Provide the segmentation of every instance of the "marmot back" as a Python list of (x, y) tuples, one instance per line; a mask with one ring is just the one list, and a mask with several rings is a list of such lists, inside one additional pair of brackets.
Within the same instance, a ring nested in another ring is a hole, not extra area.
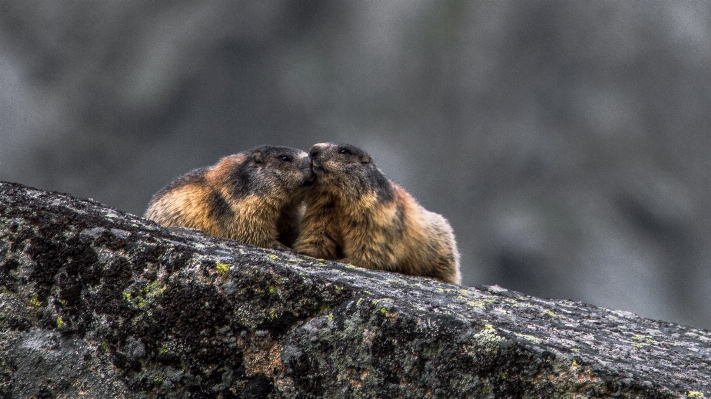
[(233, 239), (242, 242), (268, 248), (279, 247), (278, 243), (288, 246), (292, 245), (298, 233), (299, 220), (303, 212), (302, 200), (307, 186), (313, 177), (307, 152), (287, 147), (263, 146), (222, 158), (215, 166), (197, 169), (178, 178), (154, 195), (144, 216), (166, 227), (179, 227), (200, 229), (211, 235)]
[(460, 283), (459, 256), (453, 232), (447, 220), (440, 215), (426, 210), (403, 188), (385, 177), (375, 165), (368, 154), (356, 147), (331, 143), (321, 143), (313, 146), (309, 153), (316, 178), (305, 198), (306, 210), (294, 248), (298, 252), (315, 257), (341, 261), (367, 268), (394, 271), (410, 275), (430, 277), (453, 283)]

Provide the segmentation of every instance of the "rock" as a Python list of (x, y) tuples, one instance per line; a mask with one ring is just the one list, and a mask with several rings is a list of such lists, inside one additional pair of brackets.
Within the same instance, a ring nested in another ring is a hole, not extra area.
[(191, 230), (169, 231), (149, 221), (104, 206), (92, 201), (0, 182), (0, 398), (154, 398), (348, 398), (448, 398), (571, 397), (669, 398), (711, 396), (711, 333), (574, 302), (534, 298), (497, 287), (463, 287), (425, 279), (377, 271), (244, 245)]

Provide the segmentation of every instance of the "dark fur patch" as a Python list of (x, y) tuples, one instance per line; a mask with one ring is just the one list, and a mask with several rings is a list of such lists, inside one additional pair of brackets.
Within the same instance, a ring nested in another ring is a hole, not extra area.
[(278, 234), (277, 241), (288, 247), (292, 247), (298, 235), (299, 231), (298, 219), (295, 215), (299, 212), (290, 206), (283, 209), (276, 223)]
[(404, 213), (404, 207), (402, 203), (398, 203), (396, 209), (396, 216), (394, 221), (396, 229), (400, 236), (403, 232), (405, 228)]
[(347, 222), (350, 229), (353, 230), (357, 229), (361, 224), (358, 220), (355, 220), (351, 219), (351, 220)]
[(394, 197), (393, 188), (389, 180), (378, 170), (373, 166), (373, 169), (369, 172), (373, 179), (374, 187), (376, 191), (378, 198), (381, 202), (388, 202), (393, 201)]
[(326, 237), (333, 242), (336, 243), (333, 254), (328, 254), (330, 255), (330, 259), (341, 259), (345, 257), (343, 248), (334, 237), (333, 238), (330, 234), (326, 233)]
[(230, 192), (235, 198), (240, 198), (244, 197), (253, 191), (256, 172), (256, 166), (251, 163), (251, 159), (248, 158), (247, 160), (231, 171), (227, 184)]
[(211, 218), (220, 221), (228, 220), (234, 218), (234, 213), (229, 204), (219, 192), (215, 191), (211, 191), (207, 199), (208, 213)]

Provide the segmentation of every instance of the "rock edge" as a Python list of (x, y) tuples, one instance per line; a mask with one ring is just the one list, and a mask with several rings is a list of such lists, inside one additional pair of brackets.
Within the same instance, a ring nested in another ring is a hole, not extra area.
[(321, 398), (463, 398), (562, 397), (677, 398), (711, 396), (711, 333), (571, 301), (538, 299), (496, 287), (462, 287), (426, 279), (370, 270), (240, 244), (191, 231), (170, 232), (153, 223), (91, 201), (11, 183), (0, 183), (0, 398), (68, 397), (121, 398)]

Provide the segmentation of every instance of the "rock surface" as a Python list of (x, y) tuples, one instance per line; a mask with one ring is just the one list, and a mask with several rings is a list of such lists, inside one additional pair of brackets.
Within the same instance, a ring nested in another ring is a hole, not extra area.
[(574, 302), (529, 297), (497, 287), (463, 287), (251, 247), (189, 231), (172, 232), (143, 219), (85, 200), (8, 183), (0, 183), (0, 398), (431, 398), (595, 397), (652, 398), (711, 396), (711, 333)]

